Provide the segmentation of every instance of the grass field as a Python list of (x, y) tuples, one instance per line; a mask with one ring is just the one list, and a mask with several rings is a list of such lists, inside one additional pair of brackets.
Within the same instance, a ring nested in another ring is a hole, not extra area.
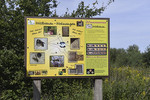
[(111, 68), (111, 74), (109, 79), (105, 79), (103, 83), (103, 95), (104, 100), (150, 100), (150, 68), (137, 68), (125, 67), (122, 67), (118, 68)]

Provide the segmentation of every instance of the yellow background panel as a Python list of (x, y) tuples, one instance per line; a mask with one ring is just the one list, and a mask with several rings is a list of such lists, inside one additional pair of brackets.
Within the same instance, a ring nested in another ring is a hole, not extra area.
[(27, 77), (55, 77), (62, 76), (60, 77), (71, 76), (78, 76), (82, 77), (87, 76), (108, 76), (109, 74), (109, 40), (109, 19), (74, 19), (44, 18), (36, 17), (34, 18), (30, 17), (26, 17), (26, 43), (25, 41), (26, 47), (26, 73)]

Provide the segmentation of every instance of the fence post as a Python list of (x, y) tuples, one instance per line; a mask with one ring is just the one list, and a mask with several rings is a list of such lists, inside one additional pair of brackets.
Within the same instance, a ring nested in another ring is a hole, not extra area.
[(33, 100), (40, 100), (41, 90), (41, 80), (33, 80)]
[(94, 90), (94, 100), (102, 100), (103, 98), (102, 84), (102, 79), (95, 79)]

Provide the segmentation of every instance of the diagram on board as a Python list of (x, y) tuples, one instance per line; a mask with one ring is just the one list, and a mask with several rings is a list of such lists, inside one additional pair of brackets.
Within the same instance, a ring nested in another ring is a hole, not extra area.
[(26, 62), (27, 76), (30, 77), (77, 77), (91, 77), (104, 76), (108, 76), (109, 72), (108, 68), (109, 66), (108, 61), (109, 63), (109, 30), (108, 32), (109, 24), (109, 19), (63, 19), (59, 18), (55, 19), (49, 18), (39, 18), (37, 17), (33, 18), (27, 17), (26, 20)]

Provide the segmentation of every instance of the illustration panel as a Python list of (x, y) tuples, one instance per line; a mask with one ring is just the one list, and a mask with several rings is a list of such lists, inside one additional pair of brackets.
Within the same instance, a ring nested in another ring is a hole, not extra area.
[(62, 27), (62, 36), (65, 37), (69, 37), (69, 27)]
[(45, 53), (43, 52), (31, 52), (30, 55), (30, 64), (45, 64)]
[(77, 64), (75, 65), (77, 72), (77, 74), (83, 74), (83, 64)]
[(90, 78), (88, 77), (95, 78), (99, 78), (104, 77), (109, 75), (109, 47), (110, 49), (109, 40), (109, 19), (101, 19), (97, 18), (87, 19), (82, 18), (82, 19), (77, 18), (77, 19), (72, 18), (66, 19), (68, 18), (56, 18), (26, 17), (25, 20), (25, 59), (26, 73), (27, 77), (36, 78)]
[(77, 26), (84, 26), (84, 25), (83, 21), (77, 21)]
[(46, 38), (34, 38), (34, 46), (35, 50), (47, 50), (48, 48), (48, 39)]
[(50, 56), (50, 67), (64, 67), (64, 56)]
[(57, 35), (57, 27), (55, 26), (44, 26), (44, 35), (47, 36)]
[(80, 49), (80, 39), (78, 38), (72, 38), (70, 39), (71, 43), (71, 49)]
[(77, 62), (77, 52), (74, 52), (72, 51), (68, 53), (69, 58), (68, 56), (68, 62)]

